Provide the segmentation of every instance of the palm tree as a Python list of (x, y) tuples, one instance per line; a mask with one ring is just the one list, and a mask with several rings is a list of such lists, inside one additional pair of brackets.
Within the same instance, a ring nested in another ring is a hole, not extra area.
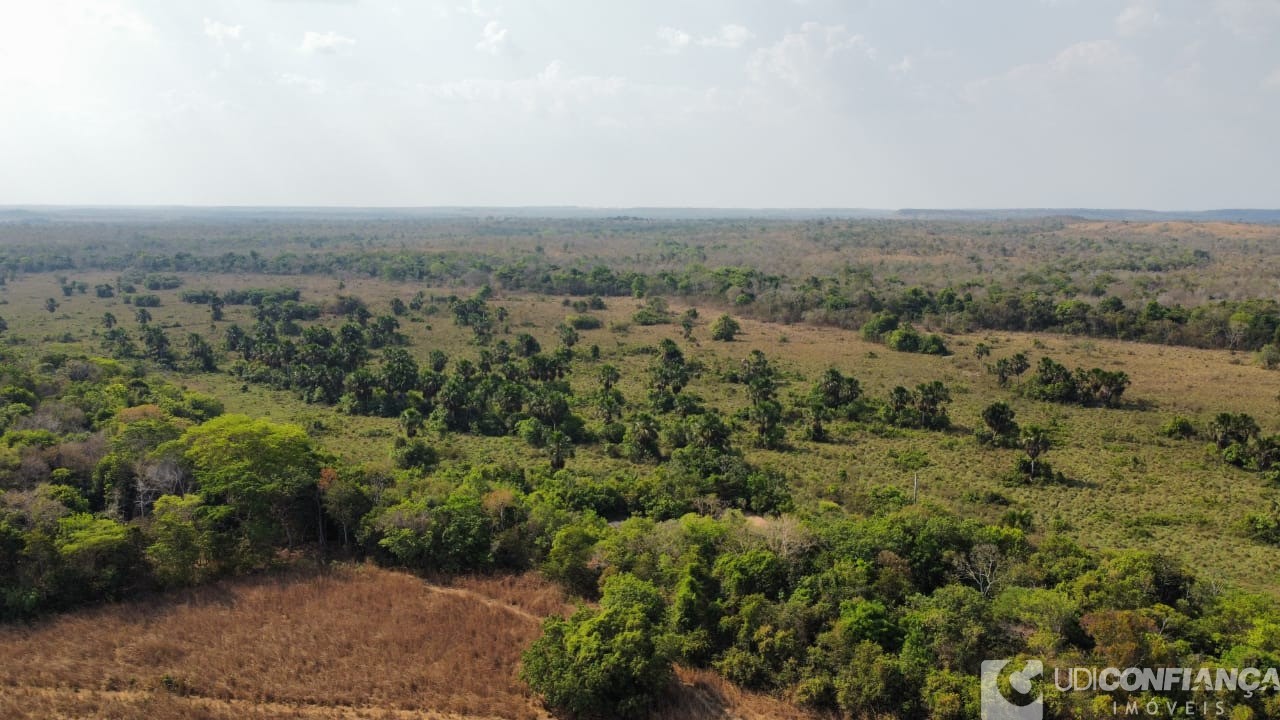
[(407, 437), (412, 438), (416, 436), (421, 430), (424, 424), (424, 419), (421, 412), (415, 408), (411, 407), (402, 412), (399, 419), (402, 428)]
[(1036, 473), (1036, 459), (1051, 447), (1051, 439), (1047, 429), (1040, 426), (1031, 425), (1023, 429), (1020, 439), (1020, 445), (1031, 460), (1030, 470), (1031, 477), (1034, 478)]
[(617, 367), (611, 364), (606, 364), (600, 367), (599, 374), (600, 381), (604, 390), (610, 390), (620, 379), (621, 375)]
[(550, 460), (551, 470), (559, 470), (565, 467), (566, 459), (574, 456), (574, 450), (570, 437), (558, 430), (553, 430), (548, 434), (546, 447)]

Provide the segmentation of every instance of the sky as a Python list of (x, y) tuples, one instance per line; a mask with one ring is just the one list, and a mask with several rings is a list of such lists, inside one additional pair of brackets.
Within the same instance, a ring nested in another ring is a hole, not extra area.
[(1177, 210), (1280, 206), (1280, 0), (522, 0), (0, 0), (0, 205), (67, 204), (314, 206), (491, 206), (903, 208), (1090, 207)]

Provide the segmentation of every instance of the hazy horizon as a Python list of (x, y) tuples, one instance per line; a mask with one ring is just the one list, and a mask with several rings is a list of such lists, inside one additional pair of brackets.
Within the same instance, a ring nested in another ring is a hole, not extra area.
[(465, 0), (404, 4), (390, 0), (221, 0), (189, 5), (146, 0), (55, 0), (0, 8), (7, 36), (0, 48), (0, 110), (6, 119), (0, 138), (0, 206), (113, 206), (411, 208), (969, 209), (1139, 208), (1159, 211), (1220, 208), (1271, 208), (1280, 204), (1280, 145), (1272, 138), (1280, 107), (1280, 3), (1269, 0), (1001, 0), (976, 8), (946, 0), (893, 3), (814, 0), (678, 3), (669, 0), (621, 7), (570, 0), (520, 4)]

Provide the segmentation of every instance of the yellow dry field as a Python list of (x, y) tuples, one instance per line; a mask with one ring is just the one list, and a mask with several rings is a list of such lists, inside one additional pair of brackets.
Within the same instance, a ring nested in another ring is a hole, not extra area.
[[(29, 626), (0, 626), (0, 718), (52, 720), (59, 718), (144, 718), (148, 720), (295, 718), (302, 720), (551, 720), (517, 676), (520, 651), (537, 636), (543, 616), (570, 611), (558, 589), (533, 575), (459, 579), (444, 587), (409, 575), (369, 566), (333, 566), (324, 574), (303, 572), (236, 579), (144, 600), (67, 614)], [(796, 718), (807, 717), (774, 700), (738, 691), (709, 673), (683, 670), (659, 716), (679, 720), (707, 717)]]

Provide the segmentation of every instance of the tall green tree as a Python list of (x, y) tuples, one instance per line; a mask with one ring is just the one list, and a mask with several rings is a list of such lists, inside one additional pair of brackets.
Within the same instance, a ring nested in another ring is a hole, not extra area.
[(319, 497), (316, 486), (322, 459), (303, 428), (233, 414), (219, 417), (187, 430), (179, 441), (185, 449), (184, 457), (191, 465), (196, 483), (208, 506), (207, 514), (217, 523), (229, 527), (239, 539), (244, 561), (260, 561), (275, 546), (282, 543), (290, 545), (318, 532)]
[(620, 573), (609, 578), (605, 583), (599, 611), (584, 607), (567, 619), (555, 615), (544, 622), (542, 635), (523, 655), (522, 678), (554, 708), (571, 718), (613, 717), (636, 718), (647, 714), (660, 692), (670, 683), (672, 676), (670, 653), (662, 636), (665, 607), (661, 594), (654, 585), (627, 573)]

